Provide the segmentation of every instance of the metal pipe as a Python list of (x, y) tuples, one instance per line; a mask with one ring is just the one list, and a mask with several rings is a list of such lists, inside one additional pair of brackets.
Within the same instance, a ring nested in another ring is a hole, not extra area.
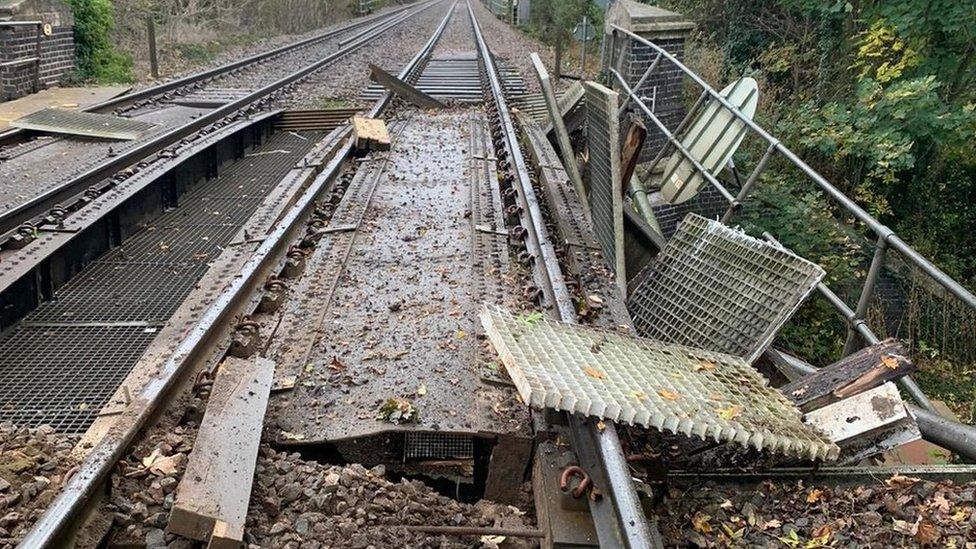
[[(951, 420), (942, 416), (937, 413), (911, 404), (906, 405), (915, 417), (921, 433), (924, 439), (932, 443), (947, 449), (971, 461), (976, 461), (976, 427)], [(798, 358), (771, 348), (767, 353), (779, 369), (792, 380), (798, 379), (817, 372), (819, 369)]]
[[(548, 302), (551, 309), (563, 322), (576, 323), (576, 311), (552, 245), (545, 232), (545, 224), (517, 138), (492, 56), (469, 2), (468, 10), (479, 53), (483, 61), (504, 134), (507, 150), (516, 173), (518, 196), (523, 207), (523, 224), (528, 230), (527, 246), (538, 256), (533, 268), (535, 280), (544, 291), (548, 287), (552, 301)], [(577, 418), (570, 417), (571, 429), (574, 440), (590, 439), (595, 442), (594, 454), (607, 481), (605, 498), (598, 502), (590, 501), (590, 507), (601, 543), (606, 546), (622, 546), (634, 548), (660, 547), (642, 511), (614, 425), (609, 421), (601, 432), (594, 424), (580, 425)], [(610, 537), (607, 530), (615, 530)]]
[(776, 149), (775, 144), (770, 144), (758, 163), (749, 176), (737, 195), (734, 203), (730, 205), (721, 219), (722, 224), (727, 224), (734, 213), (748, 196), (748, 194), (756, 183), (763, 172), (764, 172)]
[[(652, 63), (633, 87), (633, 89), (639, 91), (647, 79), (656, 69), (662, 58), (663, 58), (660, 52)], [(628, 95), (626, 99), (618, 109), (618, 116), (622, 116), (626, 110), (632, 98), (633, 97)], [(656, 86), (655, 89), (655, 96), (656, 94)]]
[[(841, 315), (847, 324), (856, 331), (870, 345), (877, 344), (880, 340), (865, 322), (858, 322), (856, 313), (821, 280), (817, 285), (817, 289)], [(939, 413), (932, 403), (911, 376), (907, 375), (899, 379), (898, 383), (920, 406), (934, 413)], [(783, 247), (770, 233), (764, 231), (763, 236), (776, 246)]]
[(910, 262), (917, 266), (970, 308), (976, 311), (976, 295), (966, 289), (908, 245), (889, 228), (876, 219), (829, 182), (788, 148), (750, 118), (746, 117), (700, 77), (663, 48), (636, 34), (615, 24), (611, 24), (611, 29), (615, 32), (620, 32), (628, 37), (657, 51), (694, 81), (709, 95), (720, 102), (759, 136), (775, 146), (778, 152), (797, 167), (831, 197), (877, 235), (884, 238), (892, 248), (906, 256)]
[(854, 317), (849, 328), (842, 355), (846, 357), (856, 350), (857, 338), (854, 327), (857, 323), (866, 323), (866, 316), (874, 291), (876, 283), (880, 276), (884, 264), (887, 248), (887, 243), (883, 238), (879, 238), (876, 244), (875, 251), (854, 312)]
[[(710, 174), (690, 152), (677, 140), (657, 117), (654, 113), (650, 111), (642, 101), (638, 101), (637, 104), (645, 114), (658, 128), (661, 133), (666, 136), (668, 140), (695, 168), (713, 187), (715, 187), (730, 204), (734, 203), (735, 198), (714, 176)], [(633, 95), (633, 92), (617, 71), (611, 69), (612, 74), (617, 78), (627, 93)]]

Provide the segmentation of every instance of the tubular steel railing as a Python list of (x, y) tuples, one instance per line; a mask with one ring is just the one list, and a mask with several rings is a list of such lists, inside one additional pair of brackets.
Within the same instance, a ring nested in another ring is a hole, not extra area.
[[(611, 24), (612, 40), (609, 50), (610, 60), (606, 64), (607, 70), (624, 97), (624, 107), (634, 104), (668, 141), (651, 162), (651, 172), (672, 148), (694, 167), (694, 171), (717, 190), (729, 205), (720, 221), (727, 223), (743, 203), (775, 155), (779, 155), (797, 168), (846, 211), (863, 224), (877, 237), (874, 255), (860, 292), (856, 306), (853, 310), (835, 293), (822, 283), (819, 287), (820, 292), (844, 319), (848, 332), (844, 348), (845, 356), (856, 350), (859, 338), (870, 344), (879, 340), (868, 326), (866, 317), (888, 252), (893, 250), (901, 254), (907, 262), (928, 275), (940, 286), (972, 310), (976, 312), (976, 296), (912, 248), (889, 228), (867, 212), (800, 158), (784, 144), (732, 104), (721, 94), (662, 47), (647, 39), (617, 25)], [(716, 101), (742, 124), (741, 137), (750, 132), (767, 144), (764, 154), (734, 196), (684, 145), (679, 137), (702, 106), (711, 101)], [(638, 89), (663, 62), (669, 63), (694, 82), (703, 91), (673, 133), (668, 129), (644, 98), (638, 95)], [(631, 87), (621, 73), (623, 49), (629, 39), (656, 52), (655, 58), (635, 86)], [(911, 398), (926, 410), (937, 412), (928, 398), (911, 377), (904, 377), (900, 383)]]

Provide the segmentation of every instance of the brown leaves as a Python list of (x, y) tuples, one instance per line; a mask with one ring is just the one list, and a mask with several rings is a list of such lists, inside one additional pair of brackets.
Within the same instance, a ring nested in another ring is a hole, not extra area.
[(892, 370), (896, 370), (898, 368), (899, 364), (898, 360), (890, 355), (885, 355), (881, 360), (883, 365), (887, 368)]
[(822, 500), (824, 495), (823, 491), (819, 489), (812, 489), (808, 494), (806, 499), (807, 503), (816, 503)]
[(659, 395), (666, 400), (671, 401), (676, 401), (679, 397), (679, 393), (665, 389), (659, 389), (658, 392)]
[(717, 368), (714, 362), (702, 360), (699, 364), (695, 365), (693, 369), (695, 372), (708, 371), (713, 371)]
[(333, 356), (332, 360), (328, 366), (329, 369), (335, 371), (342, 371), (346, 370), (346, 366), (337, 356)]
[(606, 374), (598, 370), (591, 366), (587, 365), (583, 369), (584, 374), (592, 378), (601, 380), (606, 378)]
[(699, 512), (691, 518), (692, 527), (695, 531), (703, 534), (707, 534), (711, 532), (712, 528), (709, 522), (712, 516)]
[(742, 407), (733, 405), (723, 409), (719, 409), (719, 416), (723, 419), (727, 421), (731, 421), (740, 416), (742, 412)]

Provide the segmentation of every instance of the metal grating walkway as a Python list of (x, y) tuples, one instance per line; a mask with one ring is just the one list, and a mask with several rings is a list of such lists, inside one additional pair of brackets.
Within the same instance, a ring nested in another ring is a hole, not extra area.
[(486, 306), (481, 313), (482, 323), (524, 401), (537, 408), (550, 408), (640, 425), (674, 433), (726, 442), (803, 459), (837, 459), (839, 448), (802, 421), (802, 413), (752, 367), (737, 357), (644, 339), (617, 332), (514, 315), (499, 308)]
[(45, 132), (114, 139), (133, 140), (140, 138), (156, 127), (156, 125), (136, 120), (108, 115), (53, 108), (48, 108), (28, 115), (11, 122), (11, 126), (26, 129)]
[(657, 340), (713, 350), (741, 357), (752, 364), (771, 343), (776, 334), (825, 274), (819, 266), (793, 254), (719, 223), (690, 213), (661, 252), (634, 280), (628, 306), (639, 334)]
[(242, 159), (227, 166), (215, 179), (195, 186), (180, 198), (180, 207), (165, 212), (119, 246), (92, 263), (57, 291), (54, 299), (43, 304), (0, 338), (0, 421), (11, 421), (23, 426), (51, 425), (61, 433), (83, 433), (132, 368), (158, 332), (208, 270), (208, 264), (228, 245), (275, 186), (311, 148), (317, 140), (306, 133), (308, 140), (291, 133), (279, 133)]

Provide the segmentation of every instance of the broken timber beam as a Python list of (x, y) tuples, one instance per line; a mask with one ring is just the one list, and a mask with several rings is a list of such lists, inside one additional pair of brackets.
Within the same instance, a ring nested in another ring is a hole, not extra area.
[(391, 149), (391, 139), (384, 121), (380, 119), (369, 118), (358, 116), (352, 117), (353, 135), (356, 149), (361, 150), (372, 150), (385, 151)]
[(176, 493), (176, 500), (170, 515), (167, 531), (195, 540), (209, 541), (212, 548), (239, 547), (243, 539), (243, 532), (265, 414), (274, 372), (274, 362), (264, 358), (245, 359), (227, 358), (218, 371), (187, 467)]
[(817, 428), (842, 449), (837, 465), (853, 465), (864, 459), (920, 439), (921, 435), (915, 419), (907, 409), (896, 387), (889, 381), (867, 390), (807, 413), (804, 418), (804, 422)]
[(889, 381), (894, 381), (914, 371), (915, 367), (907, 357), (907, 351), (894, 339), (888, 339), (863, 349), (810, 375), (801, 378), (779, 389), (804, 412), (819, 408), (874, 388)]
[[(558, 101), (559, 111), (567, 130), (571, 132), (580, 126), (583, 122), (582, 109), (576, 109), (576, 106), (582, 101), (585, 94), (584, 87), (580, 81), (574, 81), (570, 86), (560, 97)], [(554, 125), (551, 117), (540, 122), (543, 131), (547, 136), (554, 131)]]
[(381, 68), (371, 63), (369, 63), (371, 80), (379, 84), (390, 91), (419, 107), (425, 109), (437, 109), (446, 108), (446, 105), (415, 87), (408, 83), (385, 71)]

